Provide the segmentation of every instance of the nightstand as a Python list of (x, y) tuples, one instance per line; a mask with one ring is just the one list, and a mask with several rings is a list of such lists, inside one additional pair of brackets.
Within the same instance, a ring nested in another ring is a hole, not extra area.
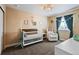
[(47, 33), (43, 33), (43, 40), (46, 41), (47, 41)]

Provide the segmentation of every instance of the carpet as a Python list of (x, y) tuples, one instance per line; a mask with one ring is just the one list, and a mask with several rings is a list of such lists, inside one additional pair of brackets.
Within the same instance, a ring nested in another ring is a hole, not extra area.
[(54, 52), (55, 46), (56, 45), (60, 43), (59, 41), (55, 42), (50, 42), (46, 41), (48, 42), (44, 41), (46, 42), (41, 42), (34, 44), (26, 46), (23, 48), (18, 47), (20, 46), (17, 47), (15, 46), (7, 48), (2, 52), (2, 55), (54, 55), (55, 51)]

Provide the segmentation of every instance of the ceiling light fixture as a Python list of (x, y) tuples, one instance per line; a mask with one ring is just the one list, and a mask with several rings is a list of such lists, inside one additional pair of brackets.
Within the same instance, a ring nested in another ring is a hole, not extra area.
[(51, 4), (41, 4), (41, 9), (48, 11), (51, 11), (53, 7), (53, 5)]

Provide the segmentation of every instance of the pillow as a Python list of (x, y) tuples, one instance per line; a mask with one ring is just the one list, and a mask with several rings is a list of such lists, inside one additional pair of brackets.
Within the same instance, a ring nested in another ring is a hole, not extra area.
[(73, 36), (74, 40), (79, 41), (79, 35), (75, 35)]

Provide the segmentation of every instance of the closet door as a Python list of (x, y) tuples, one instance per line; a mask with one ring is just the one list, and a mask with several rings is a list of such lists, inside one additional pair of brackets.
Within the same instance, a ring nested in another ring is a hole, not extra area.
[(3, 44), (3, 12), (0, 6), (0, 53), (1, 55)]

